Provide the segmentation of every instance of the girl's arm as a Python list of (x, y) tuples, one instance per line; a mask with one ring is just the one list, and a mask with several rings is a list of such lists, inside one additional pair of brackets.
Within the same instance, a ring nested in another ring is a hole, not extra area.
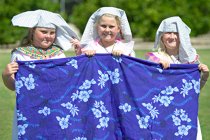
[(14, 62), (12, 62), (8, 64), (7, 65), (3, 72), (2, 73), (2, 78), (5, 86), (9, 89), (13, 91), (15, 90), (15, 81), (14, 74), (17, 72), (18, 68), (18, 63)]
[(72, 45), (74, 48), (75, 53), (77, 56), (82, 54), (81, 48), (80, 41), (76, 39), (72, 39), (70, 42), (72, 43)]
[(209, 74), (209, 70), (207, 65), (201, 63), (200, 65), (199, 63), (199, 67), (198, 65), (200, 72), (201, 70), (201, 76), (200, 85), (201, 90), (202, 89), (206, 83), (207, 79), (208, 81)]

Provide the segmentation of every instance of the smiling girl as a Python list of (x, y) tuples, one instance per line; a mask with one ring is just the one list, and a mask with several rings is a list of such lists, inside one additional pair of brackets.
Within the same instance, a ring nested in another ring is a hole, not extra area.
[(99, 9), (94, 13), (92, 15), (89, 19), (82, 37), (81, 41), (82, 53), (84, 53), (91, 56), (95, 54), (96, 53), (110, 53), (118, 56), (122, 54), (130, 56), (135, 56), (135, 54), (133, 50), (134, 43), (132, 40), (132, 36), (129, 24), (125, 13), (123, 10), (113, 7), (103, 7)]
[[(12, 51), (11, 62), (7, 65), (2, 74), (2, 78), (4, 83), (7, 88), (11, 90), (15, 90), (15, 74), (18, 70), (18, 63), (14, 61), (28, 61), (37, 60), (50, 59), (65, 58), (63, 51), (71, 47), (72, 43), (69, 42), (75, 39), (73, 38), (78, 38), (74, 32), (70, 28), (63, 18), (58, 14), (43, 10), (37, 10), (35, 11), (28, 11), (17, 15), (13, 17), (12, 22), (14, 26), (28, 27), (28, 34), (22, 41), (20, 45), (21, 47), (16, 48)], [(16, 107), (15, 107), (12, 138), (14, 140), (18, 140), (18, 131), (17, 120)]]
[[(203, 87), (208, 79), (209, 75), (209, 70), (207, 65), (200, 63), (198, 55), (195, 50), (192, 46), (190, 41), (190, 37), (189, 35), (191, 30), (190, 29), (181, 19), (180, 17), (176, 16), (174, 17), (170, 17), (162, 21), (156, 33), (156, 36), (154, 48), (158, 48), (158, 52), (150, 52), (146, 54), (147, 60), (158, 63), (162, 64), (163, 68), (165, 69), (171, 66), (169, 65), (172, 64), (199, 64), (198, 67), (201, 72), (200, 88), (204, 88)], [(198, 128), (197, 126), (198, 131), (197, 136), (197, 140), (201, 140), (202, 138), (200, 126), (199, 121), (198, 122)]]

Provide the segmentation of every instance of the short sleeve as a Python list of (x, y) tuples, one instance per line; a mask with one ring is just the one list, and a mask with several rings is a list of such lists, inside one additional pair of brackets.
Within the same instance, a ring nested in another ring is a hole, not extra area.
[(152, 52), (149, 52), (145, 54), (145, 56), (146, 60), (157, 63), (161, 60)]

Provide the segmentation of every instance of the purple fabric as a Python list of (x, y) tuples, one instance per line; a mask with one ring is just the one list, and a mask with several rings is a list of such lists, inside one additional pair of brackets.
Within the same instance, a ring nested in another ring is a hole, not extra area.
[(126, 56), (118, 57), (114, 57), (108, 54), (98, 54), (89, 58), (85, 56), (73, 57), (54, 60), (26, 61), (27, 62), (19, 61), (19, 69), (16, 75), (17, 114), (18, 124), (18, 135), (19, 139), (26, 139), (67, 140), (71, 139), (78, 140), (100, 140), (143, 139), (147, 140), (162, 139), (171, 140), (186, 139), (195, 140), (197, 132), (198, 101), (200, 90), (200, 75), (197, 64), (186, 64), (172, 65), (169, 69), (163, 70), (160, 65), (150, 62)]

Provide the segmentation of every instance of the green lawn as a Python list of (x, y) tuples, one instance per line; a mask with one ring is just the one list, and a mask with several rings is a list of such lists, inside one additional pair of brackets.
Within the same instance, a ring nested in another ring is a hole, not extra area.
[[(4, 86), (1, 77), (0, 84), (0, 139), (3, 140), (9, 140), (11, 139), (12, 125), (13, 116), (13, 112), (15, 101), (15, 93), (9, 90), (5, 87)], [(209, 134), (210, 128), (210, 100), (209, 102), (210, 96), (210, 79), (208, 82), (202, 90), (200, 95), (199, 104), (199, 117), (203, 138), (203, 140), (210, 140), (210, 132)], [(207, 64), (210, 69), (210, 56), (209, 58), (210, 53), (210, 49), (207, 50), (198, 50), (198, 54), (200, 55), (200, 59), (203, 63)], [(1, 60), (0, 67), (0, 71), (2, 74), (2, 71), (10, 59), (10, 53), (2, 52), (0, 49), (0, 62)], [(138, 58), (144, 58), (144, 55), (146, 51), (136, 51), (136, 54)], [(73, 56), (73, 52), (69, 52), (65, 54), (68, 56)]]

